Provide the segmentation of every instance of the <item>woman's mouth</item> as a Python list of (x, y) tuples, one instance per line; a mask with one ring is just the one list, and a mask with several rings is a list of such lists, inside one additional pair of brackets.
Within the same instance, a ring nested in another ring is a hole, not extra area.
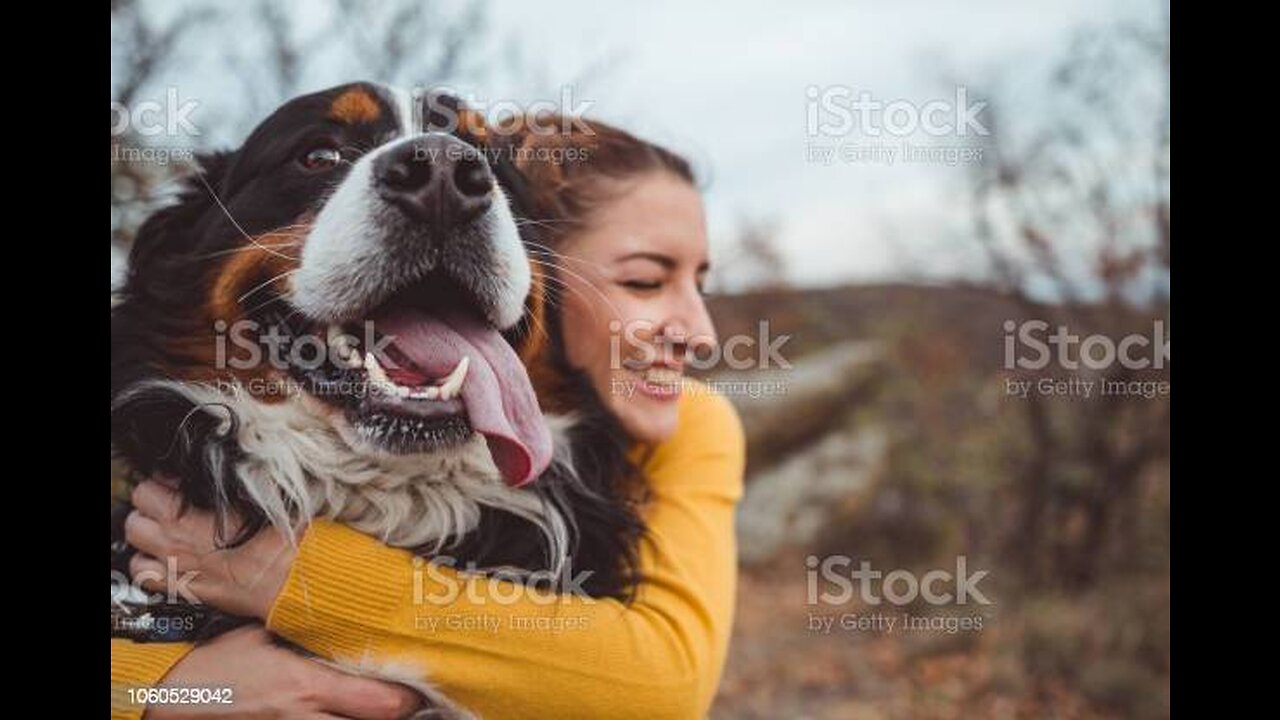
[(637, 371), (638, 378), (637, 389), (640, 394), (653, 399), (666, 401), (678, 398), (682, 389), (683, 374), (681, 370), (666, 367), (652, 366), (642, 371)]

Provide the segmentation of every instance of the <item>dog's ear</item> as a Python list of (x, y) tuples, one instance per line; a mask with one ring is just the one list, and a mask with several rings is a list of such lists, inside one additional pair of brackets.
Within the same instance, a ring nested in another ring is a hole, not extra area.
[(228, 152), (199, 154), (195, 171), (183, 180), (183, 185), (174, 203), (155, 212), (142, 224), (137, 233), (129, 257), (130, 276), (134, 276), (153, 263), (158, 258), (180, 250), (191, 241), (190, 231), (203, 214), (216, 205), (212, 194), (221, 184), (233, 155)]

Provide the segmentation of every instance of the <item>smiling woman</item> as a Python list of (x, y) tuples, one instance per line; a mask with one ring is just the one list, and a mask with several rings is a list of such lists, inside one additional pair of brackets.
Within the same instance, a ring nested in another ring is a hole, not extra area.
[[(582, 583), (587, 593), (565, 592), (557, 596), (515, 583), (459, 573), (444, 556), (427, 566), (411, 553), (327, 519), (310, 522), (295, 546), (277, 528), (267, 527), (236, 548), (217, 543), (214, 515), (203, 511), (178, 512), (178, 496), (161, 483), (144, 482), (135, 493), (127, 537), (142, 553), (133, 570), (154, 569), (160, 558), (174, 558), (179, 572), (196, 572), (191, 590), (213, 607), (264, 622), (266, 629), (326, 659), (358, 664), (394, 662), (414, 688), (429, 683), (457, 705), (488, 719), (525, 716), (687, 718), (705, 715), (717, 688), (728, 645), (736, 580), (733, 511), (741, 495), (744, 454), (742, 428), (730, 403), (682, 374), (694, 350), (716, 342), (700, 293), (709, 262), (702, 206), (687, 164), (676, 155), (604, 124), (590, 123), (570, 132), (491, 139), (506, 156), (495, 163), (499, 178), (513, 187), (533, 277), (526, 341), (519, 346), (543, 412), (577, 415), (572, 446), (589, 445), (574, 465), (585, 476), (611, 477), (644, 524), (643, 536), (629, 535), (628, 516), (579, 517), (582, 527), (606, 525), (612, 529), (580, 536), (574, 560), (599, 569)], [(328, 690), (331, 672), (289, 662), (288, 679), (274, 685), (256, 681), (283, 661), (278, 650), (247, 629), (198, 646), (113, 643), (113, 681), (125, 686), (206, 686), (234, 683), (241, 716), (292, 717), (280, 708), (363, 717), (401, 717), (406, 707), (400, 695), (380, 695), (387, 710), (345, 711)], [(198, 717), (203, 709), (152, 707), (147, 718)], [(629, 586), (624, 598), (594, 590), (620, 582)], [(568, 157), (569, 148), (584, 161), (540, 163), (539, 157)], [(634, 557), (618, 551), (619, 537), (638, 547)], [(378, 690), (365, 686), (359, 697), (373, 698)], [(136, 716), (136, 708), (121, 708), (120, 717)], [(612, 570), (601, 558), (622, 558)]]

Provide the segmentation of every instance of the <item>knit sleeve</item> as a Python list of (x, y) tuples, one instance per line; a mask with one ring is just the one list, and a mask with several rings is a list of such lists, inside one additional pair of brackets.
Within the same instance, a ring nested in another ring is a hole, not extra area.
[(268, 618), (268, 628), (320, 655), (336, 660), (390, 662), (436, 685), (453, 700), (485, 718), (526, 717), (532, 712), (551, 717), (686, 718), (705, 716), (715, 693), (728, 648), (736, 578), (734, 508), (743, 491), (744, 443), (740, 421), (729, 402), (698, 384), (690, 382), (681, 402), (677, 433), (653, 452), (645, 467), (652, 498), (646, 512), (647, 533), (640, 546), (640, 569), (645, 579), (631, 604), (570, 594), (554, 595), (491, 579), (465, 575), (422, 560), (334, 522), (315, 521), (305, 533), (288, 579)]

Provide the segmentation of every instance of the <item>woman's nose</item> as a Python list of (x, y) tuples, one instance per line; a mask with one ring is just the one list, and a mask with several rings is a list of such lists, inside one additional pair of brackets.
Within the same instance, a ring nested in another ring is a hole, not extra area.
[(687, 306), (680, 308), (670, 316), (664, 325), (662, 333), (672, 343), (679, 344), (696, 353), (716, 345), (717, 339), (714, 327), (701, 297), (697, 296), (695, 300), (691, 301)]

